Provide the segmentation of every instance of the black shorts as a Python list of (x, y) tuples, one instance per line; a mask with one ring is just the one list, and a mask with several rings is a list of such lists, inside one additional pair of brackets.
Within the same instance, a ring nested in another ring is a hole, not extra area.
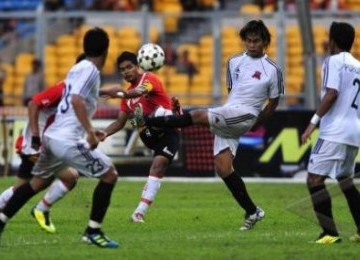
[(161, 155), (169, 159), (170, 163), (172, 161), (179, 148), (180, 136), (177, 130), (173, 129), (156, 129), (148, 127), (140, 132), (140, 137), (145, 146), (154, 151), (154, 156)]
[(32, 178), (33, 176), (31, 173), (35, 163), (39, 156), (40, 155), (30, 155), (20, 154), (21, 161), (18, 172), (17, 176), (20, 178), (28, 180)]

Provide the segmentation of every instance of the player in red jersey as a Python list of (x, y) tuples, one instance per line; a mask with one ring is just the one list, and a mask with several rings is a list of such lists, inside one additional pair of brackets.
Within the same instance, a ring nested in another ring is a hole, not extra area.
[[(33, 177), (31, 172), (38, 158), (40, 151), (41, 141), (40, 137), (46, 128), (51, 124), (54, 119), (58, 103), (60, 102), (65, 85), (63, 81), (61, 81), (41, 92), (34, 95), (28, 104), (28, 121), (24, 127), (21, 135), (17, 138), (16, 145), (16, 150), (20, 157), (21, 161), (17, 175), (18, 179), (16, 183), (8, 188), (0, 194), (0, 211), (7, 203), (13, 195), (16, 188), (27, 182)], [(31, 213), (41, 227), (49, 233), (55, 233), (56, 229), (51, 220), (49, 211), (52, 205), (63, 197), (76, 185), (76, 181), (78, 177), (78, 173), (73, 169), (69, 168), (61, 174), (57, 180), (53, 182), (47, 192), (36, 206), (32, 209)], [(77, 56), (76, 63), (86, 58), (84, 54)]]
[[(156, 111), (162, 114), (172, 114), (172, 102), (166, 93), (163, 85), (159, 78), (154, 74), (149, 72), (144, 72), (139, 68), (136, 55), (130, 52), (123, 52), (117, 59), (117, 68), (126, 81), (131, 84), (127, 90), (121, 90), (118, 95), (123, 98), (121, 103), (119, 115), (117, 120), (111, 124), (104, 130), (107, 136), (111, 135), (123, 128), (128, 120), (132, 118), (135, 107), (139, 104), (143, 107), (143, 110), (146, 115), (155, 115)], [(145, 213), (154, 200), (157, 193), (160, 187), (161, 181), (168, 167), (172, 161), (179, 148), (179, 134), (177, 130), (171, 129), (147, 127), (138, 128), (140, 137), (144, 144), (154, 152), (154, 158), (150, 168), (148, 179), (144, 187), (139, 204), (131, 216), (130, 220), (134, 222), (140, 223), (144, 222), (144, 217)]]
[[(4, 191), (0, 196), (0, 208), (4, 208), (8, 200), (13, 196), (15, 189), (24, 183), (29, 181), (32, 177), (31, 171), (39, 155), (39, 151), (41, 144), (41, 140), (40, 136), (47, 126), (53, 121), (57, 106), (61, 99), (64, 87), (64, 83), (60, 82), (53, 86), (48, 88), (42, 92), (34, 95), (28, 105), (28, 113), (29, 119), (24, 128), (21, 136), (19, 136), (16, 142), (16, 148), (21, 160), (17, 176), (18, 180), (15, 184)], [(50, 209), (53, 204), (64, 196), (75, 186), (78, 175), (74, 169), (69, 168), (61, 174), (57, 180), (53, 182), (47, 192), (36, 206), (32, 209), (31, 213), (43, 229), (50, 233), (55, 233), (56, 229), (51, 220), (49, 215)]]

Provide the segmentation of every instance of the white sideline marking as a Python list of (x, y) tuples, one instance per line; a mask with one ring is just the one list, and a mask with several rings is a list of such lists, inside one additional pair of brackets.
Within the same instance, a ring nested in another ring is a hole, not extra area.
[[(306, 184), (306, 178), (270, 178), (248, 177), (244, 177), (243, 180), (247, 183), (264, 183), (283, 184), (283, 183), (296, 184), (301, 183)], [(213, 183), (222, 182), (221, 178), (217, 177), (167, 177), (165, 176), (162, 181), (165, 182), (191, 183)], [(148, 177), (119, 177), (118, 180), (121, 181), (133, 181), (135, 182), (140, 181), (145, 182)], [(326, 182), (333, 183), (338, 183), (334, 180), (326, 180)], [(354, 183), (360, 183), (360, 179), (354, 179)]]
[[(165, 176), (162, 181), (166, 182), (193, 183), (213, 183), (222, 182), (221, 178), (217, 177), (167, 177)], [(253, 183), (306, 183), (306, 179), (290, 178), (266, 178), (250, 177), (246, 177), (242, 179), (246, 182)], [(118, 177), (119, 181), (146, 181), (148, 177)]]

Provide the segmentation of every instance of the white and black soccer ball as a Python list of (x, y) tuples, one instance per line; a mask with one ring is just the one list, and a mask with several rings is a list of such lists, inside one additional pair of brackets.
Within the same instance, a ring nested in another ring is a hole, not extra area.
[(143, 45), (142, 45), (138, 52), (137, 58), (139, 66), (144, 70), (147, 71), (152, 71), (160, 69), (163, 65), (164, 63), (165, 55), (163, 50), (159, 45), (152, 43), (148, 43)]

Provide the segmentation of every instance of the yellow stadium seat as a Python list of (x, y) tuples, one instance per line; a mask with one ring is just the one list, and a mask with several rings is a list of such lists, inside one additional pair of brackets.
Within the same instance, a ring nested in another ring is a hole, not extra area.
[(159, 31), (157, 27), (152, 26), (150, 29), (149, 36), (149, 38), (150, 42), (155, 43), (157, 43), (159, 40), (159, 35), (160, 35)]
[(129, 26), (123, 26), (122, 28), (121, 26), (117, 33), (120, 40), (126, 39), (127, 40), (134, 37), (139, 38), (140, 38), (140, 35), (136, 28)]
[(252, 14), (252, 15), (256, 14), (260, 14), (261, 12), (261, 10), (259, 6), (255, 4), (244, 4), (242, 5), (241, 5), (240, 9), (240, 13), (245, 14)]

